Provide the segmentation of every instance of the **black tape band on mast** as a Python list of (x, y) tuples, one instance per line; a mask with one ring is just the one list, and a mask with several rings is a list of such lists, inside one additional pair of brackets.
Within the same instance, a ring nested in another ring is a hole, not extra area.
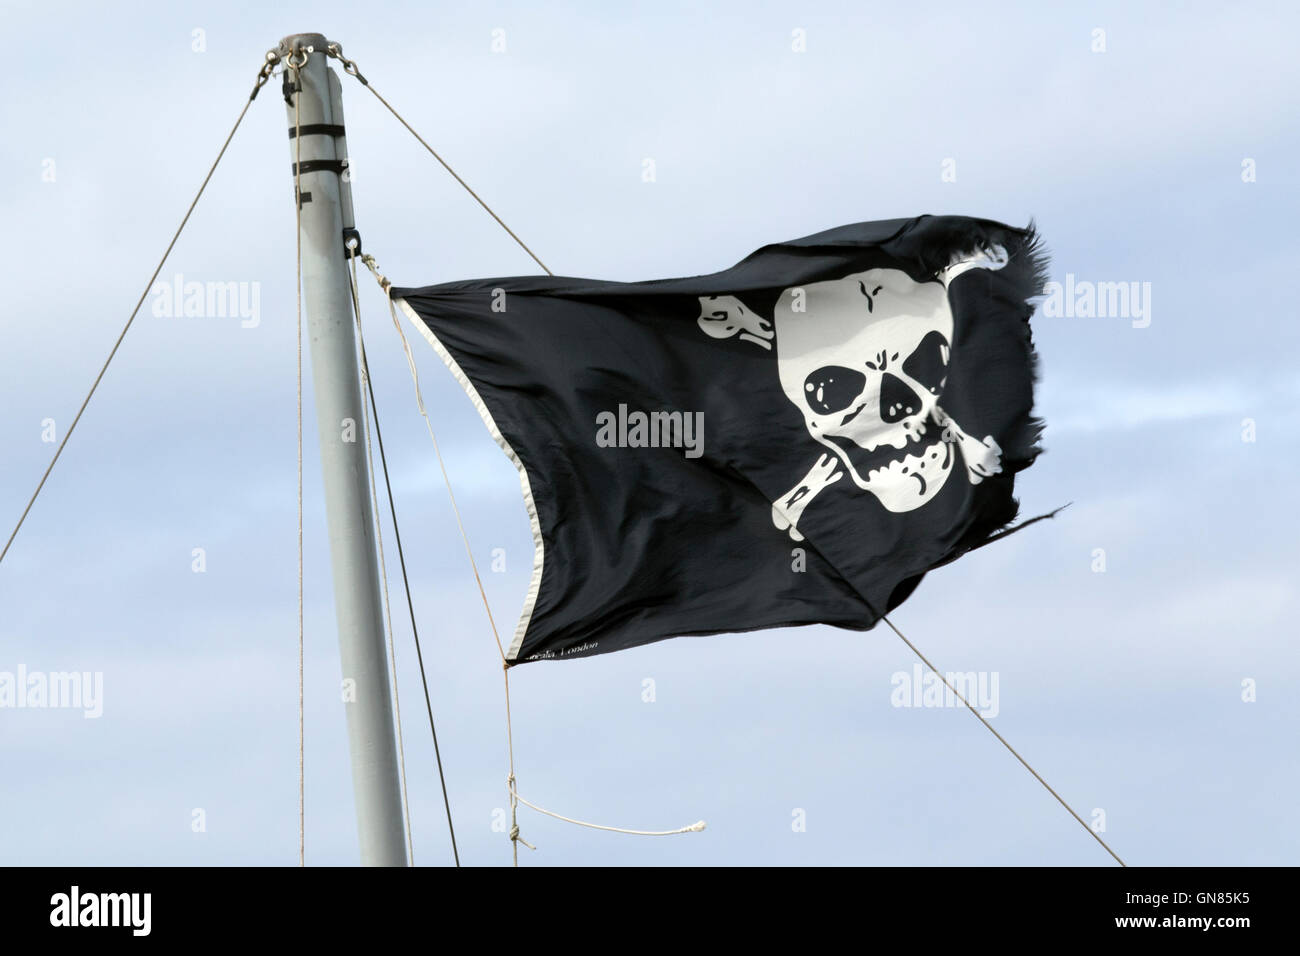
[[(325, 135), (337, 137), (341, 137), (345, 135), (345, 127), (341, 125), (331, 124), (306, 124), (301, 126), (301, 131), (302, 135)], [(294, 139), (297, 134), (297, 130), (291, 127), (288, 131), (289, 138)]]

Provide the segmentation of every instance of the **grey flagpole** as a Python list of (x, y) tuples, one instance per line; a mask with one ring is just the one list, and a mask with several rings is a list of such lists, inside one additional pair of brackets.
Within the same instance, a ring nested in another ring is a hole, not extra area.
[[(346, 155), (339, 82), (326, 63), (326, 38), (318, 33), (286, 36), (280, 47), (281, 57), (299, 63), (307, 46), (314, 50), (297, 70), (285, 69), (289, 87), (299, 80), (302, 90), (286, 90), (291, 163), (301, 160), (301, 229), (302, 273), (332, 566), (352, 774), (362, 865), (403, 866), (408, 864), (380, 595), (375, 530), (363, 436), (364, 424), (344, 230), (353, 228), (350, 187), (343, 177)], [(297, 122), (302, 142), (295, 142), (295, 97), (299, 98)]]

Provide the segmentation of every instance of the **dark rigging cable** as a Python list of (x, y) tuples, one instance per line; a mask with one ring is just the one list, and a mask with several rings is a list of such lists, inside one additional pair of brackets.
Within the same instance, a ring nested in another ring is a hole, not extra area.
[(399, 560), (420, 672), (446, 814), (455, 864), (459, 868), (460, 863), (443, 767), (441, 759), (429, 688), (406, 566), (384, 447), (371, 375), (368, 364), (362, 329), (355, 270), (356, 266), (355, 253), (349, 250), (352, 260), (352, 273), (351, 290), (363, 376), (369, 393), (371, 414), (374, 425)]
[(259, 71), (256, 84), (203, 180), (119, 335), (102, 366), (49, 464), (0, 553), (0, 562), (4, 559), (98, 387), (162, 269), (241, 124), (258, 92), (270, 76), (274, 61), (269, 60)]
[(341, 44), (329, 43), (326, 52), (329, 57), (337, 58), (347, 74), (356, 78), (397, 119), (434, 158), (538, 265), (548, 275), (555, 275), (531, 249), (468, 184), (447, 162), (368, 81), (359, 71), (355, 62), (343, 56)]
[[(886, 615), (880, 615), (881, 619), (944, 684), (961, 702), (1031, 774), (1111, 856), (1122, 867), (1128, 866), (1096, 831), (1087, 824), (1078, 814), (1015, 749), (963, 695), (959, 693), (947, 676), (938, 670), (929, 660), (893, 623)], [(1030, 519), (1036, 521), (1041, 519)]]

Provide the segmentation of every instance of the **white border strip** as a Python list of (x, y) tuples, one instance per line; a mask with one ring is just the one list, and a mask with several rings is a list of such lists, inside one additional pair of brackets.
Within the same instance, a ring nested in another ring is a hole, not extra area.
[(544, 558), (544, 548), (539, 518), (528, 475), (519, 457), (500, 431), (487, 407), (482, 400), (473, 384), (450, 353), (443, 345), (430, 328), (408, 304), (404, 299), (395, 299), (396, 303), (438, 354), (465, 391), (494, 439), (517, 469), (525, 506), (529, 517), (534, 545), (534, 562), (530, 584), (512, 642), (506, 654), (507, 661), (516, 661), (533, 613), (541, 584)]

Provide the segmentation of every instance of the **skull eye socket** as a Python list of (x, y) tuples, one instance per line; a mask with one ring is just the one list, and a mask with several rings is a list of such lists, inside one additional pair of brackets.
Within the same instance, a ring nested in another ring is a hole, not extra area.
[(902, 365), (902, 371), (910, 378), (928, 390), (931, 395), (938, 395), (945, 382), (949, 355), (949, 346), (945, 337), (937, 331), (931, 331), (925, 335), (917, 347)]
[(861, 393), (867, 381), (864, 374), (842, 366), (826, 366), (809, 373), (804, 384), (804, 398), (811, 410), (821, 415), (832, 414), (848, 407)]
[(907, 418), (921, 410), (922, 404), (914, 390), (899, 378), (889, 372), (882, 375), (880, 397), (880, 416), (882, 421), (892, 424)]

